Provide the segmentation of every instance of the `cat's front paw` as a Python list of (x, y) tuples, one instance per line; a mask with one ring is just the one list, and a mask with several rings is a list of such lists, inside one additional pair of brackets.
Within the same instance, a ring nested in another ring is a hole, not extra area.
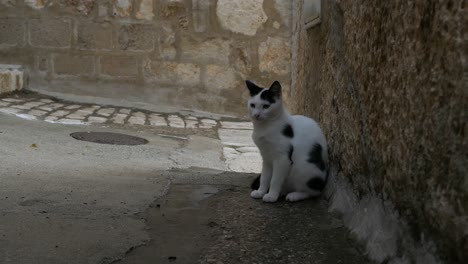
[(278, 195), (273, 195), (275, 194), (268, 193), (263, 196), (263, 201), (269, 203), (273, 203), (277, 201), (278, 199)]
[(266, 192), (264, 192), (257, 190), (253, 190), (255, 191), (252, 191), (250, 196), (255, 199), (259, 199), (263, 197), (264, 196)]

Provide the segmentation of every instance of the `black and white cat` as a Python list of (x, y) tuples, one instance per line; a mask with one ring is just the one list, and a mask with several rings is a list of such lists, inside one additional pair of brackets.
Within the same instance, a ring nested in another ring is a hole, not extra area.
[(313, 119), (299, 115), (290, 115), (282, 105), (281, 86), (278, 81), (273, 82), (269, 89), (262, 88), (247, 79), (246, 84), (250, 92), (250, 98), (248, 102), (248, 109), (254, 126), (252, 138), (259, 149), (263, 160), (261, 175), (252, 184), (251, 197), (257, 199), (262, 198), (264, 202), (276, 202), (280, 196), (286, 195), (286, 200), (291, 202), (298, 201), (319, 195), (325, 186), (327, 177), (328, 159), (328, 153), (326, 139), (319, 126)]

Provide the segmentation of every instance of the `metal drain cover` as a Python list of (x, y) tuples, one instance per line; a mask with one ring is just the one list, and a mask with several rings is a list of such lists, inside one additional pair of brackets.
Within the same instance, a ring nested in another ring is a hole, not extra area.
[(69, 135), (78, 140), (92, 142), (101, 144), (122, 145), (141, 145), (149, 143), (146, 139), (134, 136), (117, 133), (103, 132), (76, 132)]

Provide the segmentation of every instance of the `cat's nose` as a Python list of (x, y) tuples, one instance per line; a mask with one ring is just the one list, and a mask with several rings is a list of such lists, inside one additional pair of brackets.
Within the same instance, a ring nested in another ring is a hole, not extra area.
[(254, 114), (254, 116), (257, 120), (260, 116), (260, 114)]

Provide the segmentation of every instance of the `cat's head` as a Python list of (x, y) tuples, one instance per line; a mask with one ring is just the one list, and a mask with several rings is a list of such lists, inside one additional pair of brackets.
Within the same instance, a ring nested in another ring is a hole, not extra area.
[(277, 81), (273, 82), (269, 89), (264, 88), (257, 85), (251, 81), (246, 80), (246, 85), (250, 93), (250, 97), (248, 103), (249, 114), (251, 118), (254, 122), (261, 122), (270, 120), (276, 118), (283, 110), (281, 96), (281, 84)]

